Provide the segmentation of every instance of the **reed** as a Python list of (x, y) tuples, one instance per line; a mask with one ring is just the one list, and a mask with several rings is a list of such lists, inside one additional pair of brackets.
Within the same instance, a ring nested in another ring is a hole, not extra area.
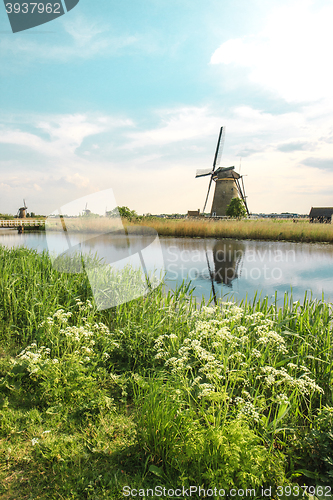
[(191, 219), (172, 220), (168, 219), (144, 219), (146, 220), (130, 223), (137, 226), (142, 225), (152, 227), (162, 236), (187, 237), (214, 238), (251, 239), (256, 240), (280, 240), (306, 242), (333, 242), (333, 225), (325, 224), (311, 224), (307, 221), (298, 221), (296, 224), (291, 221), (281, 220), (223, 220), (215, 221), (210, 219), (206, 220), (199, 219), (195, 220)]
[(333, 225), (327, 224), (311, 224), (305, 220), (300, 220), (296, 223), (286, 220), (269, 220), (265, 219), (253, 220), (221, 220), (215, 221), (211, 219), (163, 219), (143, 218), (130, 221), (126, 219), (115, 219), (102, 217), (98, 218), (80, 217), (76, 218), (64, 218), (63, 222), (59, 219), (48, 219), (45, 230), (62, 232), (65, 226), (67, 231), (75, 233), (106, 233), (123, 232), (125, 228), (131, 228), (132, 234), (141, 234), (145, 227), (153, 228), (161, 236), (186, 237), (213, 238), (221, 238), (288, 241), (305, 242), (333, 242)]
[(79, 217), (68, 217), (64, 216), (62, 219), (58, 218), (47, 218), (45, 227), (46, 231), (61, 232), (66, 231), (76, 233), (103, 233), (119, 231), (123, 230), (123, 225), (120, 217), (116, 218), (100, 217), (87, 217), (83, 216)]

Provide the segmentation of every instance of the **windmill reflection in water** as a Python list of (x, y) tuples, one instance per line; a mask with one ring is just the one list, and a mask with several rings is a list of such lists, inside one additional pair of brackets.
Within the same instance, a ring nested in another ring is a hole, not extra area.
[(217, 241), (212, 249), (213, 257), (213, 265), (211, 265), (207, 249), (205, 250), (207, 265), (207, 272), (204, 272), (197, 276), (198, 278), (211, 281), (212, 292), (212, 296), (215, 304), (217, 304), (217, 292), (215, 284), (224, 285), (231, 289), (232, 287), (232, 282), (239, 277), (242, 263), (245, 251), (245, 245), (241, 242), (235, 242), (231, 245), (229, 245), (224, 241)]

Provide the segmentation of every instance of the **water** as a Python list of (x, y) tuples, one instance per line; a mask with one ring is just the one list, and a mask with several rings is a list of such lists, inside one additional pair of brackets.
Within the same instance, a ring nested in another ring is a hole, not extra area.
[[(312, 243), (271, 242), (188, 238), (175, 238), (140, 236), (117, 236), (105, 234), (99, 236), (79, 234), (72, 237), (72, 244), (81, 245), (81, 250), (97, 252), (99, 256), (116, 268), (121, 268), (131, 259), (139, 265), (143, 265), (147, 271), (165, 272), (167, 286), (172, 289), (184, 281), (191, 280), (195, 297), (208, 299), (213, 291), (217, 297), (240, 300), (246, 297), (253, 298), (256, 292), (273, 299), (276, 291), (280, 300), (292, 287), (294, 300), (303, 300), (306, 291), (311, 291), (314, 298), (321, 298), (323, 293), (326, 301), (333, 301), (333, 248), (330, 244)], [(59, 253), (67, 248), (66, 238), (63, 233), (48, 234), (48, 241), (44, 232), (19, 235), (14, 230), (1, 230), (0, 235), (0, 244), (10, 247), (16, 247), (22, 245), (40, 252), (49, 248)]]

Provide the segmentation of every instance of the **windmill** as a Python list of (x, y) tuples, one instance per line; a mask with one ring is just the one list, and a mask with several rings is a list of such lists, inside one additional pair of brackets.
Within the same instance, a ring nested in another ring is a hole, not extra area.
[(215, 182), (215, 189), (211, 212), (211, 216), (225, 216), (228, 205), (234, 197), (239, 197), (243, 200), (246, 210), (249, 216), (249, 212), (246, 200), (244, 185), (243, 176), (234, 171), (235, 167), (217, 167), (220, 163), (224, 144), (225, 134), (225, 127), (221, 127), (220, 130), (212, 169), (199, 169), (196, 173), (196, 178), (206, 176), (210, 176), (210, 180), (207, 194), (203, 210), (203, 214), (206, 208), (213, 179)]
[(18, 209), (17, 217), (20, 218), (26, 218), (26, 214), (27, 208), (25, 200), (23, 200), (24, 204), (24, 206)]
[(87, 215), (86, 216), (90, 214), (92, 212), (88, 209), (87, 208), (88, 203), (86, 203), (85, 209), (83, 211), (83, 215)]

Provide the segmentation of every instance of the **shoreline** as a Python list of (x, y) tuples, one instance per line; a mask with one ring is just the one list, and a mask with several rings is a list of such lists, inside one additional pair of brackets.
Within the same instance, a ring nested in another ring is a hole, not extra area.
[(159, 236), (182, 237), (200, 238), (203, 239), (207, 238), (245, 240), (278, 241), (298, 242), (307, 243), (333, 243), (333, 226), (326, 224), (311, 224), (307, 221), (305, 222), (301, 221), (296, 224), (290, 221), (272, 220), (232, 220), (206, 221), (186, 219), (174, 220), (148, 220), (146, 219), (141, 221), (136, 221), (125, 223), (125, 226), (134, 227), (146, 226), (155, 229)]
[[(131, 234), (141, 234), (140, 228), (152, 228), (162, 237), (192, 238), (207, 239), (205, 238), (263, 241), (278, 241), (309, 243), (322, 243), (333, 244), (333, 225), (315, 223), (311, 224), (307, 221), (300, 220), (296, 224), (289, 220), (269, 220), (265, 219), (253, 220), (229, 220), (171, 219), (142, 218), (135, 220), (122, 219), (123, 228), (131, 228)], [(82, 219), (77, 225), (71, 221), (70, 232), (104, 234), (112, 232), (116, 229), (120, 230), (118, 224), (115, 229), (113, 222), (111, 225), (109, 219), (87, 219), (82, 225)], [(31, 227), (26, 227), (25, 232), (45, 232), (45, 226), (38, 229)], [(0, 228), (1, 234), (18, 229)], [(50, 230), (57, 231), (61, 228), (55, 227)]]

